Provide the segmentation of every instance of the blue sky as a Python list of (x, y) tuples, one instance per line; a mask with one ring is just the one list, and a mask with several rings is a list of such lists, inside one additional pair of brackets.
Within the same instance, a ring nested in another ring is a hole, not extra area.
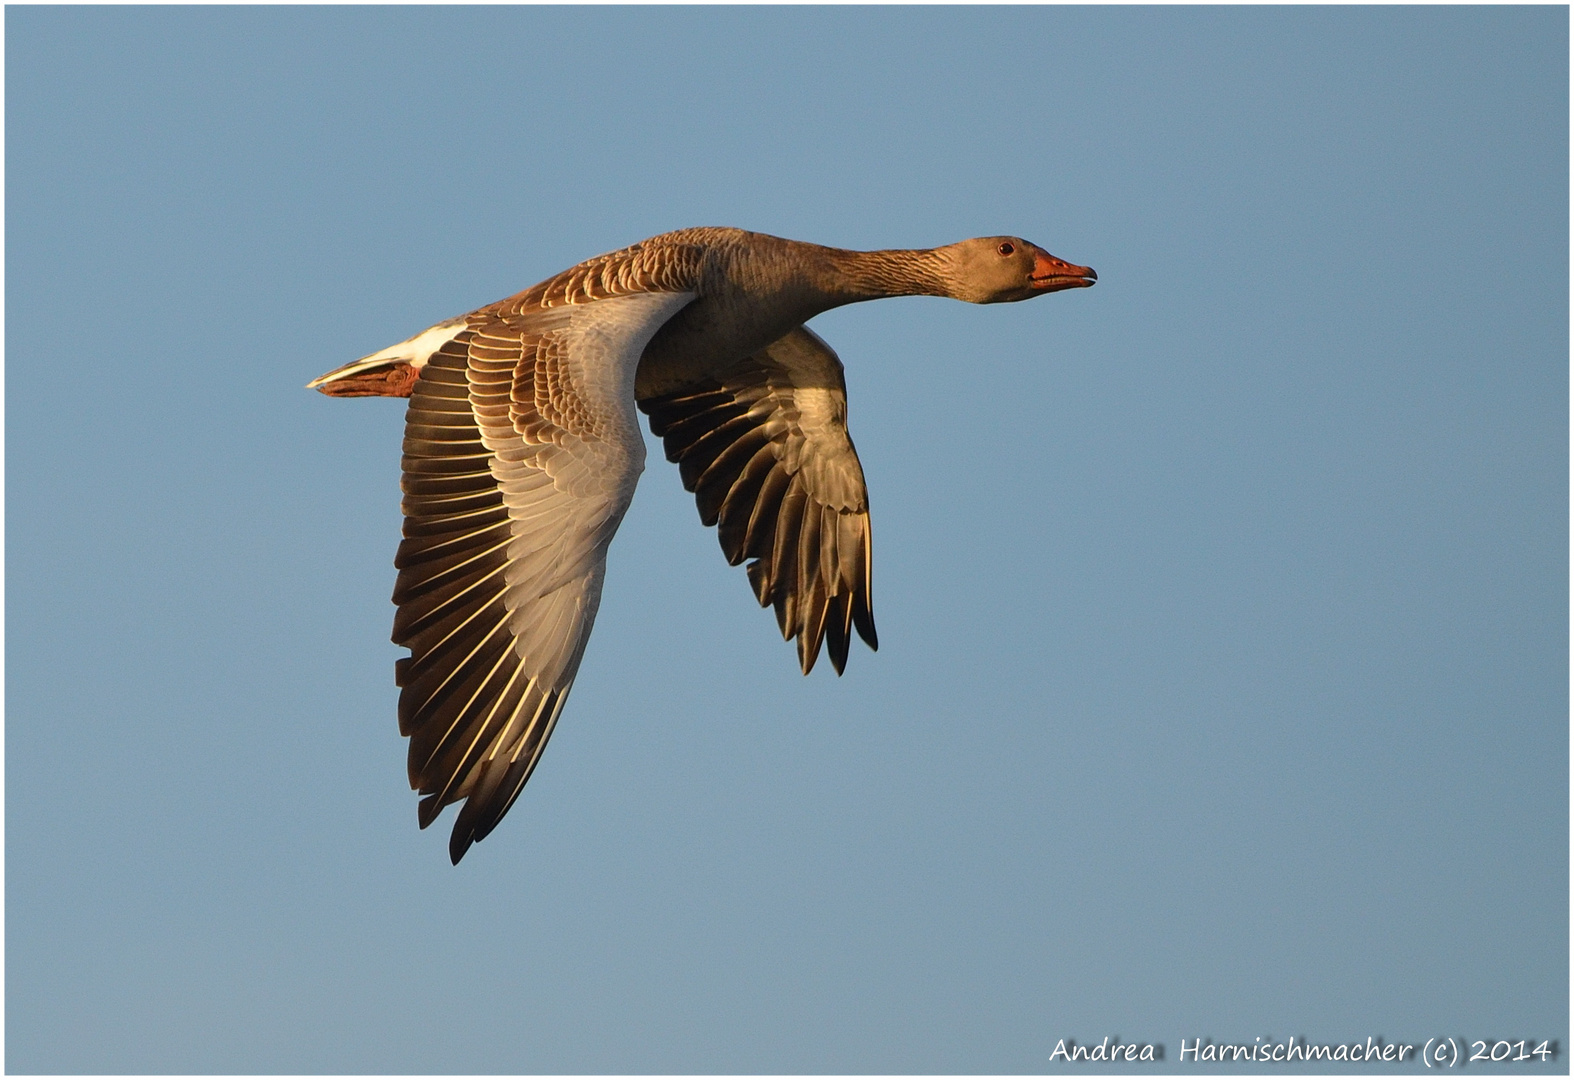
[[(20, 8), (6, 10), (7, 365), (6, 1065), (12, 1072), (1046, 1071), (1057, 1039), (1162, 1042), (1173, 1070), (1183, 1040), (1568, 1039), (1568, 14), (1565, 8), (1112, 9)], [(849, 248), (910, 247), (1013, 232), (1100, 273), (1097, 288), (987, 309), (921, 297), (839, 309), (813, 322), (847, 362), (851, 424), (871, 487), (880, 650), (805, 677), (657, 452), (611, 553), (605, 599), (578, 683), (540, 768), (502, 827), (453, 869), (446, 822), (419, 833), (395, 721), (390, 594), (398, 529), (399, 402), (329, 400), (301, 388), (311, 377), (605, 250), (695, 224), (727, 224)]]

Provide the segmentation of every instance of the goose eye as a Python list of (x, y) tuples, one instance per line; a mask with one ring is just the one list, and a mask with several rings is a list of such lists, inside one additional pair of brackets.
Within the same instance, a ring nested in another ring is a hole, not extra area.
[(1013, 244), (1009, 242), (1003, 242), (998, 247), (999, 254), (1003, 256), (1007, 256), (1012, 255), (1015, 249)]

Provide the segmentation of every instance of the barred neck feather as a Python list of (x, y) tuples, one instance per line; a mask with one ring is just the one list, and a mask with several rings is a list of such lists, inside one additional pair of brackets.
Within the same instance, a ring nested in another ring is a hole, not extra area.
[(825, 248), (830, 271), (825, 289), (842, 304), (890, 297), (919, 295), (954, 296), (955, 292), (950, 279), (950, 269), (942, 249), (902, 249), (869, 251), (865, 252)]

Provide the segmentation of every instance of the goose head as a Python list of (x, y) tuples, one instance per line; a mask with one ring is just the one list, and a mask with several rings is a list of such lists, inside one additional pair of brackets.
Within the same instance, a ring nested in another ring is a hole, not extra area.
[(981, 304), (1018, 301), (1065, 289), (1091, 287), (1098, 276), (1091, 268), (1072, 264), (1057, 258), (1031, 242), (1013, 236), (996, 236), (970, 239), (935, 250), (943, 261), (950, 295), (958, 299)]

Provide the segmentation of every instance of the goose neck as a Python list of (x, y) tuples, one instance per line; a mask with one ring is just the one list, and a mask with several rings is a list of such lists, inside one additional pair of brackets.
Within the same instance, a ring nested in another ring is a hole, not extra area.
[(920, 295), (953, 296), (946, 260), (939, 249), (923, 249), (860, 251), (826, 248), (831, 271), (829, 292), (842, 304), (890, 297)]

